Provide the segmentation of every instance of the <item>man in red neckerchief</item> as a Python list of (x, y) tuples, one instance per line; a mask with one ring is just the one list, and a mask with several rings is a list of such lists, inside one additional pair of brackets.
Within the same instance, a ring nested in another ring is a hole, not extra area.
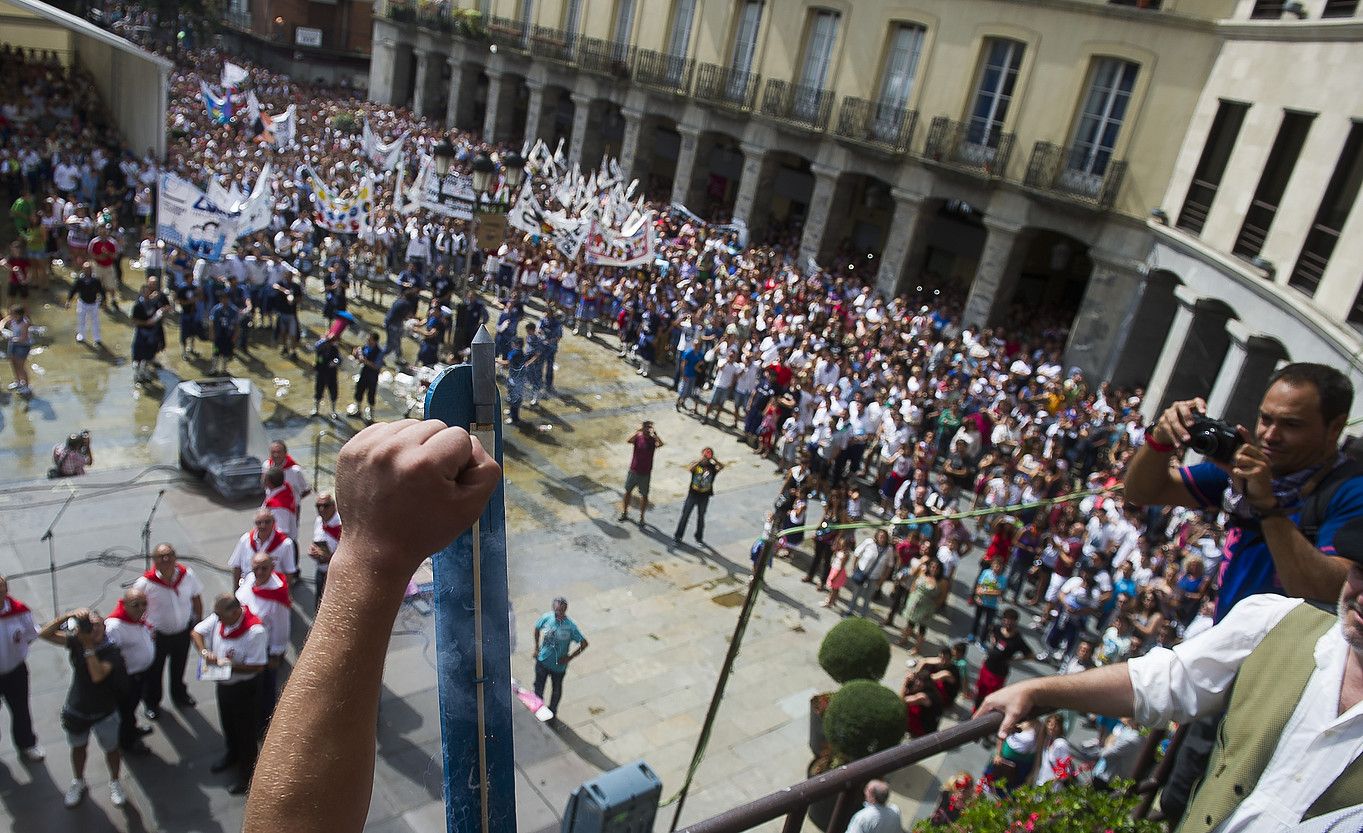
[(260, 674), (267, 666), (269, 638), (266, 627), (250, 609), (243, 606), (234, 595), (224, 593), (215, 598), (213, 613), (193, 628), (192, 638), (205, 667), (230, 666), (230, 678), (217, 682), (217, 698), (226, 754), (209, 768), (216, 773), (235, 768), (239, 778), (228, 786), (228, 793), (239, 795), (247, 792), (255, 766), (260, 727), (262, 723)]
[(151, 749), (140, 738), (152, 732), (152, 728), (138, 726), (136, 711), (146, 685), (146, 681), (155, 656), (155, 645), (151, 623), (146, 619), (147, 597), (145, 592), (130, 586), (105, 619), (106, 635), (110, 642), (118, 646), (123, 656), (129, 684), (120, 699), (119, 747), (129, 755), (150, 755)]
[(154, 630), (155, 651), (153, 662), (147, 673), (143, 695), (146, 717), (154, 721), (159, 718), (162, 693), (162, 679), (166, 661), (170, 662), (170, 687), (172, 700), (179, 708), (193, 707), (197, 702), (189, 693), (184, 681), (185, 666), (189, 648), (191, 625), (202, 618), (202, 585), (192, 569), (179, 563), (174, 547), (162, 542), (153, 551), (153, 566), (133, 583), (133, 587), (145, 594), (147, 601), (146, 618)]
[(10, 709), (13, 741), (25, 760), (36, 763), (45, 759), (45, 751), (37, 742), (32, 725), (29, 700), (29, 675), (26, 663), (30, 645), (37, 638), (38, 630), (31, 611), (24, 603), (8, 595), (8, 586), (5, 578), (0, 576), (0, 695)]
[(285, 574), (274, 571), (273, 560), (269, 554), (262, 552), (253, 556), (250, 572), (244, 575), (235, 595), (238, 600), (258, 617), (266, 627), (269, 638), (267, 666), (263, 673), (262, 712), (267, 722), (273, 710), (278, 684), (278, 670), (290, 645), (290, 629), (291, 599)]
[(274, 569), (289, 575), (298, 572), (295, 546), (292, 540), (277, 528), (275, 516), (269, 509), (262, 507), (254, 516), (252, 529), (242, 535), (229, 558), (228, 565), (232, 571), (232, 588), (240, 586), (242, 575), (249, 571), (252, 557), (259, 552), (267, 552), (275, 561)]
[[(293, 544), (295, 553), (298, 552), (298, 538), (299, 498), (293, 487), (287, 482), (283, 469), (272, 467), (267, 469), (262, 476), (262, 485), (265, 491), (262, 508), (267, 509), (274, 515), (277, 528), (287, 536)], [(297, 563), (294, 569), (288, 573), (296, 583), (300, 578)]]
[(315, 520), (311, 546), (308, 555), (316, 561), (316, 580), (315, 607), (320, 607), (330, 561), (339, 546), (342, 529), (342, 522), (333, 496), (327, 493), (320, 493), (316, 500), (317, 516)]
[(268, 459), (262, 464), (262, 474), (270, 468), (279, 468), (283, 470), (286, 482), (293, 489), (296, 498), (300, 501), (309, 496), (311, 491), (302, 468), (289, 453), (286, 444), (282, 441), (276, 440), (270, 443)]

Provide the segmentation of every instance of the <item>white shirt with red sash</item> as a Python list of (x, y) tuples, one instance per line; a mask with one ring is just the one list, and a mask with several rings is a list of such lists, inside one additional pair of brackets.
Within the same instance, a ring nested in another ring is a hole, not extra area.
[(193, 598), (203, 595), (203, 587), (193, 570), (182, 564), (176, 564), (175, 576), (169, 582), (162, 578), (155, 568), (150, 569), (135, 581), (133, 586), (147, 596), (148, 604), (145, 619), (157, 633), (172, 634), (183, 632), (193, 623)]
[(300, 500), (311, 492), (302, 468), (291, 455), (286, 454), (281, 466), (267, 458), (262, 465), (262, 472), (276, 466), (284, 470), (285, 484), (291, 487), (296, 498)]
[(113, 610), (105, 619), (106, 632), (108, 639), (118, 647), (122, 653), (127, 673), (132, 674), (141, 673), (150, 667), (154, 659), (154, 644), (152, 627), (145, 617), (135, 618), (126, 610), (123, 600), (120, 599)]
[(296, 539), (298, 528), (298, 507), (297, 498), (291, 486), (286, 482), (281, 486), (266, 492), (262, 507), (269, 509), (276, 522), (276, 528), (284, 533), (289, 539)]
[[(207, 649), (221, 660), (251, 665), (265, 665), (268, 660), (268, 634), (265, 626), (254, 612), (247, 608), (243, 608), (241, 618), (236, 625), (229, 628), (221, 622), (216, 613), (212, 613), (194, 628), (204, 638)], [(254, 679), (260, 672), (244, 672), (234, 668), (230, 680), (218, 684), (235, 684)]]
[(15, 670), (26, 661), (31, 643), (37, 638), (38, 632), (31, 610), (20, 601), (7, 595), (0, 604), (0, 675), (7, 674)]
[(271, 538), (263, 543), (257, 539), (253, 530), (242, 535), (229, 559), (228, 567), (240, 569), (243, 575), (250, 572), (251, 559), (258, 552), (267, 552), (275, 559), (275, 569), (290, 574), (297, 571), (296, 553), (293, 542), (277, 528)]
[(236, 592), (236, 597), (241, 604), (255, 613), (265, 626), (268, 634), (268, 652), (270, 656), (281, 656), (287, 652), (290, 644), (290, 620), (291, 600), (287, 581), (282, 573), (273, 571), (266, 585), (257, 586), (254, 572), (248, 572), (243, 575), (241, 584)]
[[(338, 511), (335, 511), (329, 520), (324, 520), (320, 515), (315, 518), (312, 542), (325, 546), (330, 554), (334, 555), (339, 547), (342, 529), (342, 522)], [(317, 571), (324, 572), (328, 569), (328, 563), (320, 562), (317, 565)]]

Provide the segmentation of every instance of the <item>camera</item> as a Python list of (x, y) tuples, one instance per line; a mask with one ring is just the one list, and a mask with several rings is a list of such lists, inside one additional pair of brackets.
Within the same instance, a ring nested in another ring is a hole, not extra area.
[(1199, 414), (1193, 414), (1192, 423), (1188, 430), (1189, 438), (1185, 444), (1187, 448), (1200, 454), (1211, 460), (1222, 463), (1229, 463), (1243, 441), (1235, 427), (1225, 422)]

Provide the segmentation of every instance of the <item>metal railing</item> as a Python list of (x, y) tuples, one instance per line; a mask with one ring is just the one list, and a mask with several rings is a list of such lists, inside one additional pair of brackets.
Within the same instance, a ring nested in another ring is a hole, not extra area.
[(1204, 226), (1212, 204), (1218, 189), (1217, 184), (1194, 178), (1190, 187), (1177, 220), (1176, 225), (1195, 234), (1200, 234)]
[(763, 115), (783, 123), (819, 131), (827, 128), (832, 108), (833, 94), (830, 90), (794, 84), (780, 79), (769, 79), (764, 92), (761, 111)]
[(683, 94), (689, 92), (694, 75), (696, 62), (683, 56), (672, 55), (645, 49), (638, 49), (635, 54), (634, 71), (634, 80), (639, 83), (668, 92)]
[(750, 72), (706, 63), (698, 64), (696, 72), (696, 82), (693, 96), (700, 101), (711, 104), (751, 111), (754, 107), (761, 75)]
[(581, 69), (600, 75), (623, 80), (631, 77), (634, 47), (628, 43), (587, 37), (582, 37), (578, 51), (577, 64)]
[(839, 137), (896, 153), (904, 153), (910, 150), (918, 118), (916, 111), (893, 105), (848, 96), (843, 99), (834, 131)]
[(973, 136), (967, 123), (954, 121), (944, 116), (935, 117), (930, 127), (923, 156), (928, 160), (990, 178), (1000, 178), (1005, 176), (1015, 138), (1014, 133), (999, 133), (984, 136), (982, 140)]
[(486, 30), (489, 41), (500, 49), (506, 49), (523, 53), (529, 52), (530, 35), (531, 30), (525, 21), (513, 18), (493, 17), (488, 17), (486, 21)]
[(1127, 164), (1124, 160), (1108, 160), (1101, 173), (1087, 171), (1094, 166), (1089, 158), (1092, 150), (1072, 147), (1066, 148), (1046, 142), (1036, 142), (1024, 178), (1025, 185), (1060, 195), (1071, 201), (1102, 210), (1109, 209), (1113, 205), (1125, 175)]
[(224, 20), (231, 26), (240, 30), (246, 31), (250, 31), (252, 26), (252, 19), (250, 11), (242, 11), (229, 9), (224, 12)]
[(529, 51), (534, 56), (567, 64), (575, 63), (580, 36), (572, 32), (536, 25), (531, 31), (529, 43)]

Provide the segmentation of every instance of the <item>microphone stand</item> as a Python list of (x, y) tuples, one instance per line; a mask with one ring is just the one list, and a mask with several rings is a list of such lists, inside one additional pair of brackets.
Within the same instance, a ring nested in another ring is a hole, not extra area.
[(152, 520), (166, 491), (164, 488), (159, 491), (147, 518), (142, 528), (141, 535), (144, 560), (144, 569), (150, 569), (150, 554), (151, 526)]
[(64, 513), (76, 496), (76, 492), (72, 490), (40, 540), (47, 542), (49, 554), (49, 567), (53, 604), (53, 612), (55, 616), (59, 611), (56, 572), (54, 529)]

